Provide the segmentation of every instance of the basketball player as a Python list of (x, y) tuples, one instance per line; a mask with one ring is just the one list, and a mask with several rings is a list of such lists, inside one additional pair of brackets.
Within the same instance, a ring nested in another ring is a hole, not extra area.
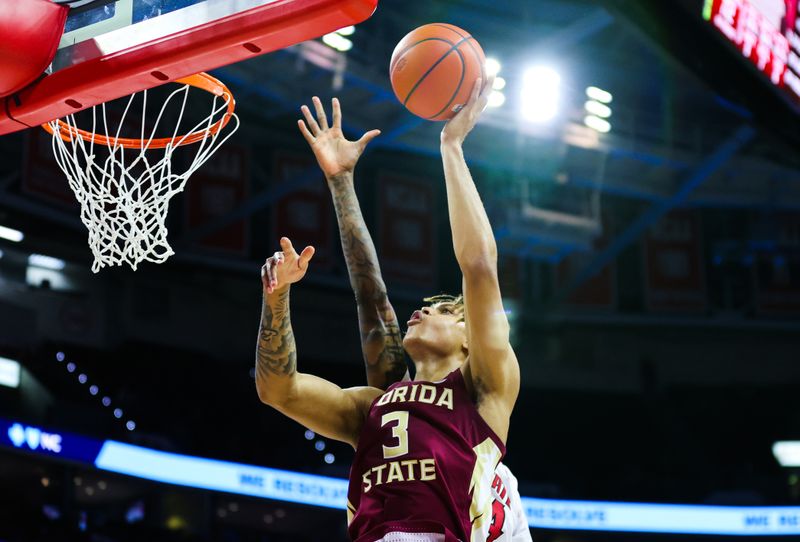
[[(355, 162), (374, 135), (369, 135), (361, 144), (347, 142), (340, 128), (334, 124), (328, 128), (321, 129), (310, 143), (324, 174), (334, 202), (341, 241), (351, 285), (356, 297), (362, 349), (369, 386), (385, 389), (392, 384), (409, 378), (398, 320), (387, 294), (374, 244), (364, 221), (354, 187), (354, 172)], [(501, 463), (496, 470), (492, 485), (492, 521), (481, 542), (531, 542), (531, 535), (521, 502), (516, 479), (507, 467)], [(454, 300), (441, 296), (424, 300), (433, 303)], [(313, 97), (315, 109), (323, 108), (318, 98)], [(338, 100), (334, 98), (334, 110), (340, 108)], [(306, 106), (302, 106), (304, 115), (311, 115)], [(463, 304), (457, 303), (459, 313), (463, 313)]]
[[(519, 366), (509, 342), (509, 328), (498, 285), (494, 237), (460, 147), (488, 102), (492, 81), (483, 88), (478, 80), (468, 103), (442, 130), (441, 143), (455, 256), (463, 273), (463, 313), (454, 301), (436, 303), (413, 312), (403, 346), (417, 367), (415, 380), (395, 383), (385, 392), (372, 386), (343, 389), (323, 379), (296, 371), (297, 354), (289, 316), (289, 285), (303, 279), (315, 249), (307, 247), (298, 255), (287, 238), (281, 238), (282, 251), (269, 258), (262, 268), (264, 299), (257, 351), (256, 382), (260, 399), (315, 432), (351, 444), (356, 450), (348, 490), (349, 534), (357, 542), (395, 541), (450, 542), (479, 539), (491, 520), (491, 487), (496, 467), (504, 453), (510, 415), (519, 391)], [(304, 108), (307, 126), (300, 120), (301, 131), (312, 146), (318, 134), (329, 127), (322, 105), (316, 104), (316, 119)], [(378, 132), (372, 131), (350, 147), (354, 165), (362, 148)], [(336, 103), (333, 113), (333, 125), (341, 130), (341, 113)]]

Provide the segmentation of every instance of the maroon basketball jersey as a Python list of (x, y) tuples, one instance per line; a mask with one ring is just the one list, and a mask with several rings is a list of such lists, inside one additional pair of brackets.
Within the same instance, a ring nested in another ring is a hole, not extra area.
[(479, 414), (468, 393), (461, 370), (457, 369), (440, 382), (407, 381), (394, 384), (373, 402), (363, 426), (351, 470), (348, 494), (348, 520), (350, 537), (356, 542), (372, 542), (391, 532), (424, 533), (443, 533), (447, 541), (470, 541), (473, 533), (487, 530), (492, 517), (491, 486), (496, 465), (505, 453), (505, 446)]

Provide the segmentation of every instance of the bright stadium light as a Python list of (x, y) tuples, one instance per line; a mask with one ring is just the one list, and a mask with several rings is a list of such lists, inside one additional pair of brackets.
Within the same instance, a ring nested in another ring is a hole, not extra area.
[(21, 242), (24, 238), (24, 234), (17, 230), (3, 226), (0, 226), (0, 238), (14, 242)]
[(786, 467), (800, 467), (800, 441), (778, 441), (773, 444), (772, 451), (774, 456), (781, 466)]
[(586, 126), (593, 129), (598, 132), (605, 133), (609, 132), (611, 129), (611, 124), (606, 120), (593, 115), (589, 115), (585, 117), (584, 122)]
[(335, 33), (330, 33), (323, 36), (322, 40), (325, 44), (334, 49), (341, 52), (345, 52), (349, 50), (353, 47), (353, 42), (339, 34), (334, 32)]
[(487, 76), (496, 75), (499, 73), (502, 67), (501, 63), (495, 58), (490, 57), (485, 59), (485, 71)]
[(609, 118), (612, 114), (611, 108), (604, 104), (593, 100), (590, 100), (585, 103), (585, 108), (588, 113), (596, 116), (602, 118)]
[(349, 36), (355, 33), (355, 26), (351, 25), (340, 29), (335, 32), (339, 34), (339, 35), (344, 36)]
[(523, 76), (523, 86), (521, 95), (522, 117), (529, 122), (541, 123), (552, 120), (558, 114), (561, 82), (561, 76), (553, 68), (546, 66), (535, 66), (527, 70)]
[(505, 103), (506, 99), (505, 94), (494, 89), (489, 96), (488, 107), (496, 108), (501, 106)]
[(607, 104), (612, 102), (613, 98), (612, 94), (604, 90), (593, 86), (591, 86), (586, 88), (586, 94), (590, 99), (595, 100), (599, 102)]
[(506, 80), (502, 77), (497, 76), (495, 80), (493, 85), (493, 89), (498, 91), (504, 89), (506, 85)]
[(20, 363), (11, 359), (0, 357), (0, 386), (4, 386), (12, 388), (18, 388), (20, 381)]
[(65, 263), (63, 260), (49, 256), (38, 254), (31, 254), (28, 258), (28, 264), (33, 267), (37, 267), (54, 270), (61, 270), (65, 268)]

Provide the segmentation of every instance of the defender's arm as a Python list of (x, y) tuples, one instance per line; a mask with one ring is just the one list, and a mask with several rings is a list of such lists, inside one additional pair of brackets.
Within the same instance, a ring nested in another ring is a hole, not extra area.
[(388, 298), (373, 241), (366, 226), (354, 188), (354, 170), (358, 160), (369, 142), (380, 133), (376, 130), (368, 132), (359, 140), (351, 142), (345, 138), (341, 128), (342, 116), (339, 100), (334, 98), (332, 102), (333, 119), (330, 127), (320, 99), (313, 97), (316, 119), (307, 106), (301, 108), (306, 121), (297, 121), (301, 132), (313, 151), (324, 174), (334, 202), (341, 241), (351, 285), (356, 297), (362, 350), (366, 367), (368, 385), (384, 389), (393, 383), (404, 379), (408, 375), (399, 324), (394, 310)]
[(364, 221), (354, 188), (352, 173), (345, 173), (327, 180), (333, 196), (342, 245), (351, 285), (355, 294), (358, 313), (362, 350), (366, 367), (368, 385), (384, 389), (394, 383), (407, 378), (408, 374), (399, 323), (395, 311), (388, 298), (386, 286), (382, 278), (377, 255), (372, 239)]

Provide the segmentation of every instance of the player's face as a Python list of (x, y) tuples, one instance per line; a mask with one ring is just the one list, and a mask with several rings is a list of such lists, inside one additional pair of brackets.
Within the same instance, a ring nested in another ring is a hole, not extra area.
[(440, 302), (413, 312), (408, 322), (408, 329), (403, 342), (405, 348), (412, 351), (416, 348), (422, 347), (438, 355), (445, 356), (458, 352), (464, 348), (466, 341), (466, 331), (462, 313), (457, 305), (451, 302)]

